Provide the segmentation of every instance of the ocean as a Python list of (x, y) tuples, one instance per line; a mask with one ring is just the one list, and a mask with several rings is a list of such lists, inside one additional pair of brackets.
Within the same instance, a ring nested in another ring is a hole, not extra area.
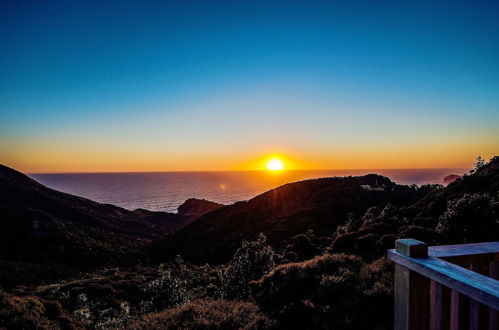
[(51, 188), (90, 199), (98, 202), (113, 204), (130, 210), (141, 208), (156, 211), (176, 212), (178, 206), (188, 199), (193, 198), (205, 199), (224, 204), (231, 204), (237, 201), (248, 200), (266, 191), (286, 183), (315, 178), (337, 176), (362, 175), (370, 173), (377, 173), (388, 177), (399, 184), (411, 184), (442, 183), (445, 176), (451, 174), (463, 175), (467, 169), (384, 169), (374, 170), (336, 170), (292, 171), (273, 172), (263, 171), (229, 171), (197, 172), (158, 172), (136, 173), (115, 173), (31, 174), (30, 177)]

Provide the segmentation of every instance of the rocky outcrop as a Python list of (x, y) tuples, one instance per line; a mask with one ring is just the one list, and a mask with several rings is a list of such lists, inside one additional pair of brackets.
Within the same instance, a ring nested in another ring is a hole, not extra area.
[(203, 199), (192, 198), (187, 200), (182, 204), (178, 208), (178, 214), (188, 217), (192, 217), (196, 218), (201, 216), (209, 212), (224, 206), (225, 205), (221, 204)]
[(447, 185), (461, 178), (461, 176), (455, 174), (452, 174), (445, 176), (443, 180), (444, 185)]

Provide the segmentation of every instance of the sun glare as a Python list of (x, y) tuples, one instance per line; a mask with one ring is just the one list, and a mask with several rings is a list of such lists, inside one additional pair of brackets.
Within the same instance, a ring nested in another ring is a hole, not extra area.
[(281, 159), (277, 158), (273, 158), (269, 160), (268, 160), (266, 164), (266, 169), (270, 171), (278, 171), (283, 170), (285, 166), (283, 161)]

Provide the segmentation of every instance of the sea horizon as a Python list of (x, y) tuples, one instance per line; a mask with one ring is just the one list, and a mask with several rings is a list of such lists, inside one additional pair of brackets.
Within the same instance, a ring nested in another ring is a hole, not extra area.
[(203, 199), (227, 205), (240, 201), (248, 200), (264, 192), (285, 184), (298, 181), (327, 177), (357, 176), (369, 174), (378, 174), (388, 177), (394, 182), (407, 185), (442, 184), (445, 176), (452, 174), (463, 175), (469, 169), (459, 168), (439, 168), (425, 169), (347, 169), (325, 170), (290, 170), (275, 172), (255, 170), (220, 171), (174, 171), (152, 172), (97, 172), (75, 173), (32, 173), (28, 175), (32, 178), (53, 189), (90, 199), (98, 202), (111, 204), (131, 210), (140, 208), (156, 211), (176, 212), (177, 208), (188, 199), (193, 198)]
[[(215, 172), (268, 172), (264, 169), (256, 169), (228, 170), (219, 169), (215, 170), (168, 170), (136, 171), (85, 171), (79, 172), (80, 171), (63, 172), (46, 172), (28, 171), (24, 172), (27, 176), (34, 175), (68, 174), (117, 174), (140, 173), (192, 173)], [(348, 168), (326, 169), (287, 169), (282, 172), (298, 172), (321, 171), (376, 171), (381, 170), (385, 171), (390, 170), (444, 170), (469, 171), (471, 168), (449, 167), (417, 167), (413, 168)]]

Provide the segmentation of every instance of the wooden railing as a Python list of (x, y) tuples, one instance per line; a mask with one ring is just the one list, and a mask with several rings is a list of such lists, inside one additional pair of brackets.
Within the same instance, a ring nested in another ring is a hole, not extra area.
[(466, 329), (484, 329), (495, 330), (499, 329), (498, 322), (499, 298), (499, 271), (499, 242), (440, 246), (434, 246), (428, 247), (425, 243), (412, 239), (396, 240), (395, 249), (388, 251), (388, 258), (395, 263), (395, 315), (394, 326), (395, 330), (436, 329), (451, 330)]

